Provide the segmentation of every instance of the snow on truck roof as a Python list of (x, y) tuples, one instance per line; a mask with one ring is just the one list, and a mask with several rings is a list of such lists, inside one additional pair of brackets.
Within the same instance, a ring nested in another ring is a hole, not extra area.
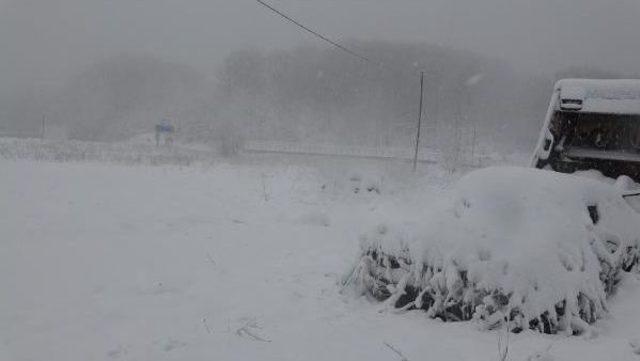
[[(561, 108), (565, 110), (571, 110), (583, 112), (619, 114), (629, 114), (640, 115), (640, 79), (562, 79), (557, 82), (555, 86), (555, 90), (560, 92)], [(569, 106), (565, 107), (562, 106), (566, 101)]]

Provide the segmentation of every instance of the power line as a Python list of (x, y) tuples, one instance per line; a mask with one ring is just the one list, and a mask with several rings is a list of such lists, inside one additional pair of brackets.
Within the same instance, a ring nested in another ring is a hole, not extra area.
[[(316, 37), (347, 53), (368, 63), (373, 63), (370, 59), (351, 50), (344, 46), (313, 30), (262, 0), (255, 0), (260, 4), (276, 14)], [(420, 93), (419, 110), (416, 141), (415, 148), (415, 153), (413, 163), (413, 169), (416, 170), (420, 139), (420, 132), (422, 120), (423, 97), (424, 85), (424, 72), (420, 72)], [(379, 66), (387, 68), (383, 63), (378, 63)], [(400, 73), (399, 71), (389, 68), (387, 69)]]
[(367, 62), (371, 62), (371, 60), (366, 57), (355, 52), (340, 44), (317, 32), (302, 24), (298, 21), (268, 4), (262, 0), (256, 0), (257, 2), (270, 10), (283, 18), (299, 27), (315, 36), (337, 48), (349, 54)]

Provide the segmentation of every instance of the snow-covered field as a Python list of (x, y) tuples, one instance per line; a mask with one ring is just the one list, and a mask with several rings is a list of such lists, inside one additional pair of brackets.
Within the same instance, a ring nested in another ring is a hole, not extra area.
[[(358, 236), (381, 222), (413, 221), (459, 175), (428, 164), (413, 176), (407, 163), (295, 156), (286, 158), (253, 155), (203, 166), (128, 166), (99, 163), (56, 163), (0, 159), (0, 360), (368, 360), (498, 360), (498, 337), (507, 337), (499, 331), (482, 331), (473, 322), (441, 323), (419, 311), (397, 314), (341, 289), (340, 281), (358, 257)], [(508, 336), (510, 360), (639, 360), (631, 344), (640, 344), (640, 280), (628, 276), (610, 303), (610, 316), (596, 323), (598, 334), (589, 338), (544, 335), (528, 331)]]

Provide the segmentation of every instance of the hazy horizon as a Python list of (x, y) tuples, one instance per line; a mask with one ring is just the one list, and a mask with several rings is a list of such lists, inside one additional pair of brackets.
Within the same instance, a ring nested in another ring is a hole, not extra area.
[[(310, 124), (327, 123), (327, 137), (343, 135), (345, 128), (336, 128), (335, 121), (348, 127), (369, 122), (374, 113), (379, 124), (407, 123), (415, 112), (416, 80), (410, 75), (389, 82), (369, 68), (357, 66), (356, 60), (275, 15), (256, 1), (186, 0), (85, 1), (77, 0), (0, 0), (0, 45), (4, 52), (0, 68), (0, 128), (30, 133), (39, 129), (43, 114), (54, 124), (63, 124), (69, 136), (84, 139), (120, 139), (134, 136), (164, 115), (191, 125), (182, 132), (202, 134), (200, 127), (248, 121), (253, 126), (265, 120), (245, 116), (242, 103), (233, 107), (216, 95), (217, 77), (227, 70), (234, 53), (251, 48), (256, 58), (240, 57), (255, 64), (274, 54), (285, 54), (294, 61), (285, 68), (289, 82), (272, 81), (259, 96), (263, 114), (291, 119), (283, 129), (298, 128), (295, 118), (305, 116)], [(269, 3), (326, 36), (350, 46), (376, 62), (384, 59), (400, 72), (419, 72), (412, 64), (433, 62), (427, 70), (446, 82), (428, 82), (427, 96), (434, 105), (427, 111), (431, 119), (454, 114), (476, 124), (500, 129), (518, 124), (511, 135), (529, 140), (538, 127), (552, 81), (556, 75), (634, 77), (640, 70), (635, 60), (640, 54), (640, 40), (636, 37), (635, 18), (640, 12), (640, 4), (630, 0), (617, 0), (615, 6), (592, 0), (571, 4), (559, 0), (526, 1), (488, 0), (481, 2), (466, 0), (397, 1), (392, 4), (382, 0), (310, 1), (274, 0)], [(377, 95), (372, 93), (346, 108), (338, 102), (324, 104), (321, 110), (306, 114), (307, 102), (333, 96), (337, 99), (357, 90), (362, 79), (352, 75), (373, 71), (368, 79), (390, 95), (382, 101), (373, 102)], [(439, 92), (440, 88), (465, 89), (464, 80), (487, 67), (494, 69), (473, 97)], [(295, 91), (288, 100), (274, 101), (269, 93), (285, 93), (292, 84), (301, 89), (309, 88), (316, 98), (303, 100)], [(319, 72), (324, 67), (332, 68), (335, 83), (323, 85), (303, 74)], [(241, 81), (244, 72), (258, 72), (261, 77), (282, 76), (260, 67), (240, 66), (233, 81)], [(402, 89), (405, 99), (397, 99), (392, 108), (404, 104), (402, 109), (389, 116), (383, 104), (391, 101), (393, 89)], [(322, 59), (309, 58), (298, 50), (308, 46), (322, 51)], [(288, 115), (282, 113), (288, 103), (297, 105), (297, 110)], [(366, 126), (348, 134), (357, 138)], [(437, 65), (441, 56), (450, 59), (442, 66)], [(306, 69), (296, 76), (295, 68)], [(337, 79), (352, 78), (347, 84)], [(433, 49), (424, 53), (417, 49)]]
[[(124, 53), (152, 55), (161, 59), (190, 65), (207, 75), (212, 75), (225, 57), (233, 51), (249, 47), (267, 49), (286, 49), (315, 39), (274, 15), (254, 1), (188, 0), (184, 1), (154, 0), (118, 1), (46, 0), (3, 0), (0, 4), (0, 40), (4, 53), (0, 69), (3, 79), (2, 94), (17, 87), (50, 86), (63, 82), (81, 68), (105, 58)], [(335, 39), (382, 40), (405, 42), (427, 42), (476, 52), (483, 55), (504, 60), (521, 71), (550, 73), (567, 66), (586, 66), (603, 68), (629, 74), (640, 72), (635, 60), (640, 54), (640, 39), (636, 36), (635, 17), (640, 14), (640, 3), (632, 0), (617, 0), (614, 5), (591, 0), (580, 2), (579, 6), (562, 1), (489, 0), (481, 2), (469, 0), (456, 1), (434, 0), (427, 2), (407, 0), (390, 3), (376, 0), (320, 1), (277, 0), (272, 3), (311, 27)]]

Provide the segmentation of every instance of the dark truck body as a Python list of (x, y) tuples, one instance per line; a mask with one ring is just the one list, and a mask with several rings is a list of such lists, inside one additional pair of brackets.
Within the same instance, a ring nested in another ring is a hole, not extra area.
[(556, 83), (540, 137), (532, 161), (532, 166), (538, 168), (549, 168), (560, 172), (571, 173), (577, 170), (585, 170), (594, 169), (609, 177), (616, 178), (622, 175), (627, 175), (636, 181), (640, 181), (640, 80), (614, 80), (564, 79)]

